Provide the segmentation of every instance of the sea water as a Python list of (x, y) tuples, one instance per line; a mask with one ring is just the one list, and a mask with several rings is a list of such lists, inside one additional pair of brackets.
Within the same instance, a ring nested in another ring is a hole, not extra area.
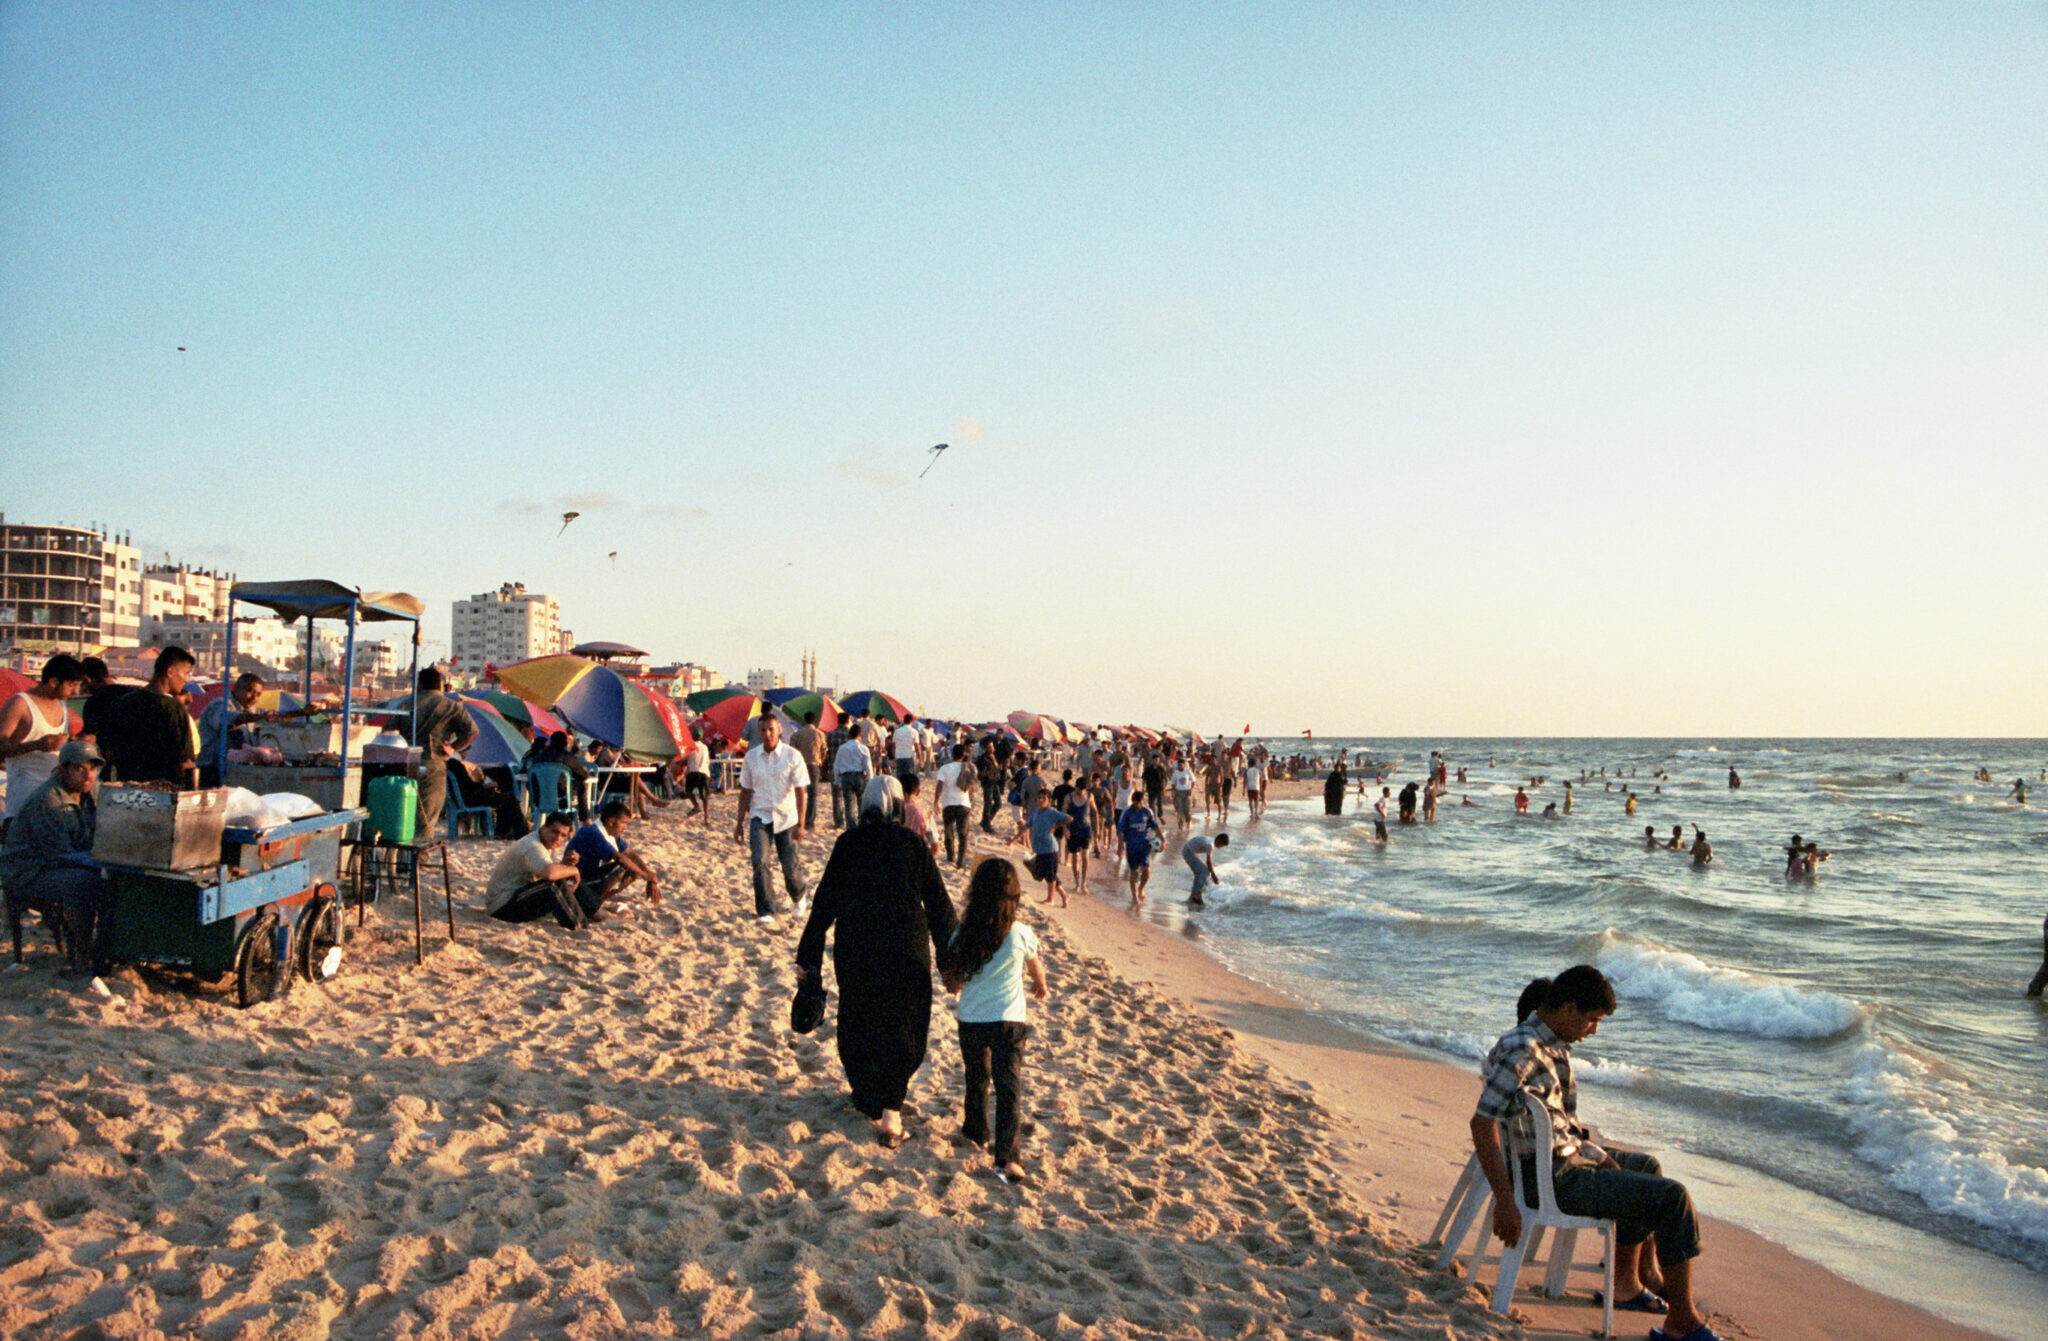
[[(1306, 999), (1332, 1018), (1472, 1065), (1512, 1022), (1514, 1000), (1528, 979), (1585, 961), (1613, 981), (1621, 1008), (1576, 1054), (1586, 1115), (1614, 1135), (1769, 1181), (1791, 1201), (1841, 1209), (1829, 1232), (1871, 1216), (1851, 1243), (1921, 1235), (2020, 1265), (1977, 1274), (1999, 1295), (1974, 1316), (1967, 1300), (1921, 1298), (1940, 1312), (2015, 1336), (2013, 1318), (2038, 1320), (2048, 1258), (2048, 1007), (2021, 994), (2041, 962), (2043, 917), (2048, 914), (2048, 809), (2007, 799), (2016, 777), (2035, 787), (2048, 760), (2048, 742), (1889, 740), (1373, 740), (1316, 740), (1323, 755), (1348, 747), (1402, 760), (1389, 783), (1423, 778), (1430, 750), (1443, 749), (1454, 777), (1434, 824), (1399, 825), (1390, 802), (1391, 843), (1372, 842), (1371, 796), (1347, 795), (1343, 817), (1325, 817), (1320, 799), (1278, 802), (1254, 825), (1238, 799), (1210, 908), (1196, 917), (1206, 946), (1229, 965)], [(1702, 869), (1684, 852), (1645, 849), (1645, 825), (1667, 842), (1674, 823), (1706, 830), (1715, 859)], [(1795, 832), (1833, 854), (1812, 882), (1786, 880), (1786, 844)], [(1179, 919), (1187, 872), (1174, 862), (1155, 876), (1153, 917)], [(1569, 817), (1540, 818), (1568, 779), (1575, 793)], [(1513, 791), (1538, 776), (1527, 818), (1514, 815)], [(1270, 741), (1275, 753), (1293, 754), (1302, 742)]]

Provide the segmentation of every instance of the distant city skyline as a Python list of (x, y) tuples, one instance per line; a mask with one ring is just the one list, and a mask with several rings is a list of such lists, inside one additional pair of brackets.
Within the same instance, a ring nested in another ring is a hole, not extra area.
[(2037, 541), (2048, 479), (2048, 7), (2032, 4), (1572, 9), (1276, 6), (1033, 14), (946, 4), (913, 11), (453, 10), (396, 5), (125, 8), (29, 2), (0, 8), (0, 505), (11, 519), (131, 530), (138, 548), (259, 578), (314, 576), (416, 593), (434, 610), (511, 581), (554, 597), (579, 638), (613, 638), (741, 675), (818, 652), (823, 678), (974, 717), (1024, 708), (1080, 718), (1335, 736), (2048, 736), (2048, 584)]

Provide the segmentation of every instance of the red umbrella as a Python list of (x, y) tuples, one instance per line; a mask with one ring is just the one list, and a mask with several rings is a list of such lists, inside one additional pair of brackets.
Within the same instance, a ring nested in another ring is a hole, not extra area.
[(629, 682), (652, 702), (664, 726), (675, 743), (679, 754), (687, 751), (694, 746), (694, 737), (674, 699), (668, 695), (657, 692), (636, 682)]
[(746, 722), (758, 714), (761, 704), (760, 697), (750, 694), (741, 694), (725, 698), (700, 713), (701, 720), (709, 723), (728, 742), (742, 739)]

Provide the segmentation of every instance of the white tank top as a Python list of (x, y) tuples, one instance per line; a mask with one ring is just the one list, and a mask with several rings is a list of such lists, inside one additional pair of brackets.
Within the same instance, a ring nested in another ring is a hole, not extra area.
[[(12, 819), (36, 788), (56, 772), (57, 756), (55, 752), (37, 751), (8, 757), (5, 761), (7, 788), (6, 816)], [(53, 735), (61, 737), (69, 733), (68, 711), (62, 703), (55, 705), (55, 723), (44, 714), (37, 696), (24, 692), (13, 697), (24, 702), (29, 713), (30, 728), (26, 741), (36, 742)]]

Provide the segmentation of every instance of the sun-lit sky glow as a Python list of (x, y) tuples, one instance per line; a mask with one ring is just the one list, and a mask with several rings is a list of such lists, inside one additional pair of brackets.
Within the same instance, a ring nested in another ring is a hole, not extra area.
[(444, 640), (450, 601), (513, 579), (557, 596), (574, 631), (741, 673), (817, 650), (825, 679), (977, 718), (1014, 709), (1277, 734), (2048, 735), (2048, 565), (2048, 6), (1144, 6), (276, 5), (0, 5), (0, 505), (11, 519), (110, 524), (145, 547), (257, 577), (323, 576), (427, 597)]

